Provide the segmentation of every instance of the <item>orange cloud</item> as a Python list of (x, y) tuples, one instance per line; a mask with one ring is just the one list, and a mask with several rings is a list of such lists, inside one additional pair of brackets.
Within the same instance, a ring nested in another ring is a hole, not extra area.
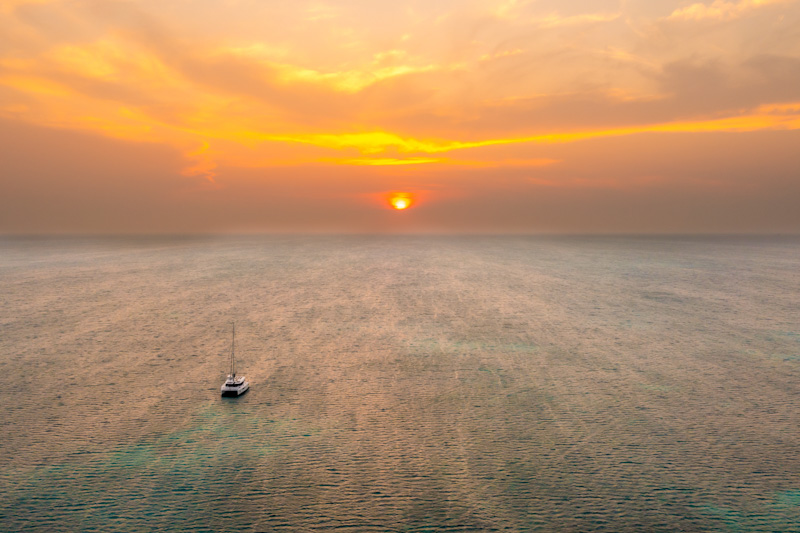
[(542, 27), (547, 28), (605, 22), (610, 22), (620, 18), (621, 13), (612, 13), (608, 14), (596, 13), (589, 13), (570, 16), (561, 16), (557, 14), (552, 14), (545, 16), (540, 16), (533, 19), (534, 23)]
[[(474, 35), (462, 37), (458, 25), (451, 44), (410, 33), (410, 15), (388, 8), (381, 39), (347, 7), (279, 8), (274, 12), (286, 28), (280, 39), (265, 40), (261, 34), (233, 35), (186, 12), (186, 25), (154, 7), (149, 14), (129, 4), (42, 2), (29, 0), (6, 3), (1, 27), (20, 40), (18, 46), (0, 51), (0, 116), (44, 126), (96, 132), (110, 137), (169, 145), (184, 156), (183, 174), (213, 180), (219, 168), (327, 164), (364, 167), (475, 167), (504, 168), (549, 166), (561, 160), (542, 151), (529, 155), (530, 146), (572, 143), (589, 139), (657, 133), (750, 132), (800, 128), (800, 109), (773, 94), (776, 79), (791, 88), (793, 80), (774, 76), (743, 90), (741, 100), (704, 113), (686, 112), (678, 98), (666, 98), (670, 88), (640, 89), (658, 75), (664, 76), (666, 58), (643, 52), (648, 49), (621, 40), (585, 51), (571, 39), (583, 24), (614, 21), (627, 15), (624, 10), (607, 14), (575, 11), (569, 16), (535, 13), (536, 3), (508, 0), (496, 3), (489, 14), (453, 9), (446, 17), (414, 18), (415, 23), (439, 28), (476, 17), (493, 21)], [(629, 104), (636, 117), (610, 120), (603, 115), (575, 124), (568, 90), (553, 94), (532, 92), (549, 78), (548, 86), (570, 87), (573, 79), (590, 79), (598, 57), (609, 61), (608, 80), (583, 90), (601, 96), (590, 102), (597, 108)], [(673, 12), (672, 18), (728, 17), (782, 0), (742, 0), (735, 4), (718, 0), (710, 4), (694, 4)], [(509, 44), (507, 32), (533, 25), (560, 28), (564, 35), (542, 39), (525, 33)], [(56, 37), (41, 20), (21, 12), (46, 7), (48, 16), (70, 31)], [(559, 64), (550, 70), (535, 66), (549, 57), (538, 46), (555, 46), (548, 39), (557, 40)], [(348, 25), (319, 36), (324, 20), (349, 20)], [(545, 122), (521, 112), (549, 108), (555, 109)], [(515, 152), (496, 158), (487, 149), (500, 146), (517, 147)], [(627, 83), (631, 70), (651, 79)], [(330, 40), (345, 34), (353, 37), (332, 48)], [(208, 40), (191, 40), (190, 27)], [(287, 20), (306, 22), (308, 27), (285, 24)], [(247, 27), (247, 16), (235, 21)]]
[(391, 158), (362, 158), (360, 159), (345, 159), (336, 161), (337, 163), (346, 165), (369, 166), (385, 166), (408, 165), (427, 164), (441, 162), (441, 159), (431, 158), (405, 158), (401, 159)]
[(697, 3), (673, 11), (668, 18), (673, 19), (695, 20), (710, 19), (718, 19), (723, 20), (736, 18), (741, 16), (745, 13), (752, 10), (770, 5), (784, 3), (789, 3), (796, 0), (741, 0), (737, 3), (727, 2), (724, 0), (714, 0), (711, 4)]

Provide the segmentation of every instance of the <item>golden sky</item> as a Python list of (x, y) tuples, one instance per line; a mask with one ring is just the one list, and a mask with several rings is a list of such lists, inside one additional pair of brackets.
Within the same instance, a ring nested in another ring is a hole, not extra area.
[[(667, 1), (657, 0), (451, 0), (386, 2), (379, 0), (317, 1), (221, 0), (0, 0), (0, 232), (387, 232), (800, 232), (800, 0)], [(402, 210), (392, 209), (392, 197), (408, 198)]]

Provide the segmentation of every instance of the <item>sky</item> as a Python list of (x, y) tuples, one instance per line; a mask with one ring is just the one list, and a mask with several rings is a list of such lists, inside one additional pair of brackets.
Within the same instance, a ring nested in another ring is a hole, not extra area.
[(800, 0), (590, 0), (267, 1), (263, 0), (0, 0), (0, 234), (345, 232), (374, 233), (800, 233)]

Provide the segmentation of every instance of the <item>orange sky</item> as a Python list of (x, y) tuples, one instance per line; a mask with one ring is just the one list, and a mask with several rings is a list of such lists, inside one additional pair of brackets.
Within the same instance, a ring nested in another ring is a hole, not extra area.
[[(338, 1), (204, 0), (0, 0), (0, 233), (311, 232), (800, 232), (800, 0), (665, 1), (655, 0)], [(412, 200), (406, 210), (391, 209), (391, 192), (405, 193)]]

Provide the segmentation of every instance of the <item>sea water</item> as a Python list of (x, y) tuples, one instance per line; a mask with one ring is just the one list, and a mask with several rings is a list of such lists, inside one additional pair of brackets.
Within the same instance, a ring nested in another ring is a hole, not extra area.
[[(800, 531), (800, 239), (753, 237), (555, 237), (263, 236), (215, 238), (3, 238), (0, 248), (0, 531), (318, 531)], [(221, 398), (219, 389), (228, 369), (231, 323), (236, 321), (238, 369), (252, 385), (241, 398)]]

